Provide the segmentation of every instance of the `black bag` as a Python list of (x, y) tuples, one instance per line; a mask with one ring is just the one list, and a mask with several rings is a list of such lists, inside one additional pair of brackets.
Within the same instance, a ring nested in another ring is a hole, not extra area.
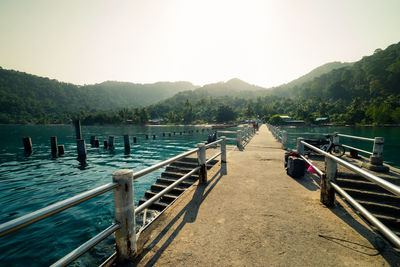
[(288, 157), (287, 170), (287, 174), (293, 178), (303, 177), (305, 170), (305, 161), (302, 159), (297, 157), (291, 156)]

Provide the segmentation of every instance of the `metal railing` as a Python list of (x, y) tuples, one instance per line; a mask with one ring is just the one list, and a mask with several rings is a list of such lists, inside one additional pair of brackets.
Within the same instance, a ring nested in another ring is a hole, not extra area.
[[(98, 187), (62, 201), (53, 204), (0, 225), (0, 237), (4, 236), (76, 205), (112, 190), (114, 190), (114, 210), (115, 222), (110, 226), (53, 264), (52, 266), (66, 266), (110, 235), (115, 233), (116, 237), (116, 260), (121, 261), (132, 259), (136, 254), (136, 237), (135, 216), (149, 207), (163, 196), (196, 172), (199, 171), (199, 183), (207, 183), (207, 169), (206, 164), (221, 155), (221, 162), (226, 164), (226, 138), (222, 137), (218, 140), (209, 144), (199, 143), (197, 148), (188, 151), (169, 159), (142, 170), (134, 174), (132, 170), (121, 170), (114, 172), (112, 176), (113, 182)], [(153, 197), (149, 199), (141, 205), (135, 209), (134, 207), (133, 180), (141, 177), (153, 171), (163, 167), (173, 162), (194, 154), (197, 153), (199, 166), (187, 173)], [(206, 149), (216, 145), (221, 144), (221, 151), (206, 161)], [(226, 175), (226, 165), (224, 171)]]
[[(316, 147), (305, 142), (302, 138), (298, 138), (297, 149), (301, 156), (318, 174), (321, 178), (321, 202), (328, 206), (332, 206), (334, 202), (334, 190), (340, 194), (344, 198), (369, 221), (373, 225), (390, 241), (397, 247), (400, 248), (400, 238), (368, 211), (360, 204), (335, 183), (337, 168), (337, 164), (338, 164), (356, 173), (387, 190), (397, 196), (400, 196), (400, 187), (389, 182), (366, 171), (326, 152)], [(304, 150), (304, 146), (305, 146), (321, 155), (325, 156), (325, 172), (321, 171), (302, 155)]]
[[(303, 132), (299, 133), (288, 133), (288, 132), (270, 124), (267, 124), (268, 128), (278, 142), (282, 143), (282, 149), (287, 149), (288, 144), (295, 144), (297, 141), (290, 141), (288, 137), (291, 136), (301, 137), (302, 136), (324, 136), (329, 135), (333, 136), (333, 144), (339, 144), (350, 151), (350, 155), (353, 157), (358, 157), (358, 152), (366, 154), (370, 156), (370, 163), (374, 165), (382, 165), (383, 161), (383, 156), (384, 138), (382, 137), (369, 138), (357, 136), (348, 135), (335, 132), (336, 133), (307, 133)], [(340, 137), (352, 139), (357, 140), (373, 142), (373, 147), (371, 152), (358, 148), (344, 144), (340, 144)]]

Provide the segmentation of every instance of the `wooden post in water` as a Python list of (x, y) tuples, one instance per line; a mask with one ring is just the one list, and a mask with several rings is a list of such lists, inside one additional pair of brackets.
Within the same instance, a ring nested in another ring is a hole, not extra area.
[(77, 139), (77, 145), (78, 159), (81, 160), (82, 160), (86, 159), (86, 148), (85, 139)]
[(90, 136), (90, 142), (91, 146), (94, 146), (95, 145), (95, 141), (96, 137), (94, 136)]
[(80, 120), (75, 120), (74, 123), (76, 135), (76, 139), (82, 139), (81, 129), (81, 125)]
[(99, 141), (97, 138), (94, 143), (94, 147), (98, 148), (99, 146)]
[(117, 183), (118, 187), (114, 191), (114, 210), (115, 222), (120, 223), (120, 228), (115, 232), (115, 236), (117, 255), (117, 262), (122, 263), (132, 260), (135, 256), (137, 251), (136, 242), (136, 226), (134, 206), (133, 170), (124, 169), (123, 170), (119, 170), (113, 173), (112, 178), (113, 183)]
[(57, 137), (55, 136), (51, 136), (50, 140), (51, 146), (51, 152), (53, 157), (56, 157), (57, 155)]
[(207, 176), (206, 157), (206, 152), (205, 143), (198, 143), (197, 145), (199, 149), (198, 153), (197, 151), (198, 157), (198, 162), (200, 167), (199, 174), (199, 183), (202, 184), (208, 183), (207, 182)]
[(64, 145), (58, 145), (58, 156), (60, 156), (64, 155), (65, 152)]
[(163, 131), (162, 136), (165, 137), (165, 133)]
[(127, 134), (125, 134), (124, 137), (124, 145), (125, 151), (129, 151), (130, 149), (129, 135)]
[(156, 135), (153, 135), (153, 140), (157, 139), (156, 138)]
[(321, 203), (328, 207), (333, 207), (334, 205), (335, 197), (335, 193), (334, 189), (331, 185), (330, 182), (335, 182), (336, 178), (337, 168), (337, 163), (332, 159), (328, 157), (325, 157), (325, 173), (322, 175), (321, 180), (321, 188), (320, 199)]
[(31, 137), (23, 137), (24, 152), (26, 156), (30, 155), (32, 152), (33, 151), (32, 146)]
[(168, 133), (168, 136), (171, 137), (171, 133)]
[(174, 131), (173, 134), (174, 135), (177, 133)]
[(103, 143), (104, 145), (104, 149), (107, 149), (108, 147), (108, 141), (106, 140), (105, 139)]
[(115, 137), (113, 136), (109, 136), (108, 145), (109, 149), (114, 149), (114, 141)]
[(149, 138), (148, 134), (146, 134), (145, 137), (147, 140)]
[(137, 143), (137, 139), (135, 135), (133, 138), (133, 143), (136, 144)]

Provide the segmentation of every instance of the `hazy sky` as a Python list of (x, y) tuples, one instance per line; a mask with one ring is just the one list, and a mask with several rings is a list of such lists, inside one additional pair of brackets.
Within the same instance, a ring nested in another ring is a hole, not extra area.
[(0, 0), (0, 66), (77, 84), (88, 84), (111, 80), (127, 81), (145, 83), (161, 81), (189, 81), (198, 85), (226, 80), (236, 77), (251, 83), (267, 87), (279, 85), (290, 81), (325, 63), (333, 61), (357, 61), (365, 55), (371, 55), (376, 48), (386, 48), (389, 44), (400, 42), (400, 0), (266, 0), (262, 1), (208, 0), (111, 0), (107, 1), (99, 0)]

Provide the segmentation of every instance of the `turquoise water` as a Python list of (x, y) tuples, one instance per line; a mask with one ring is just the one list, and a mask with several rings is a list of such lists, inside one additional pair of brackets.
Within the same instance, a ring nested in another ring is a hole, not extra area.
[[(395, 167), (400, 168), (400, 127), (348, 127), (342, 126), (340, 127), (312, 127), (290, 128), (285, 128), (288, 132), (303, 133), (301, 132), (322, 133), (331, 133), (338, 132), (343, 134), (366, 137), (368, 138), (381, 137), (385, 137), (384, 150), (383, 155), (385, 163), (386, 163)], [(344, 137), (340, 137), (340, 143), (344, 144), (372, 152), (373, 142), (356, 140)], [(290, 141), (294, 141), (295, 136), (290, 136)], [(294, 149), (295, 145), (294, 145), (289, 146)], [(369, 157), (369, 155), (360, 153), (363, 155)]]
[[(197, 143), (206, 140), (210, 130), (196, 133), (197, 127), (175, 127), (99, 126), (82, 126), (82, 137), (89, 141), (91, 135), (95, 135), (100, 141), (100, 148), (92, 148), (88, 144), (86, 164), (79, 162), (77, 158), (74, 127), (70, 126), (30, 126), (0, 125), (0, 224), (49, 205), (110, 182), (112, 173), (119, 169), (131, 169), (138, 171), (195, 147)], [(41, 266), (51, 264), (109, 226), (113, 221), (113, 192), (109, 192), (6, 236), (0, 238), (0, 261), (2, 266)], [(75, 264), (80, 265), (98, 265), (114, 251), (114, 241), (111, 236), (79, 259)], [(155, 181), (163, 170), (161, 169), (134, 181), (135, 205)], [(53, 159), (50, 150), (50, 136), (57, 136), (59, 145), (63, 143), (66, 152), (64, 156)], [(22, 136), (31, 136), (33, 145), (33, 154), (28, 157), (24, 156)], [(107, 140), (109, 135), (115, 135), (115, 150), (111, 152), (102, 148), (103, 140)], [(131, 152), (128, 156), (124, 152), (123, 134), (130, 134)], [(177, 135), (169, 137), (162, 137), (162, 132), (173, 132)], [(138, 142), (135, 146), (132, 141), (133, 136), (137, 137)], [(151, 139), (153, 134), (157, 136), (156, 140)], [(145, 134), (149, 134), (149, 139), (145, 140)], [(190, 129), (193, 133), (187, 134)]]

